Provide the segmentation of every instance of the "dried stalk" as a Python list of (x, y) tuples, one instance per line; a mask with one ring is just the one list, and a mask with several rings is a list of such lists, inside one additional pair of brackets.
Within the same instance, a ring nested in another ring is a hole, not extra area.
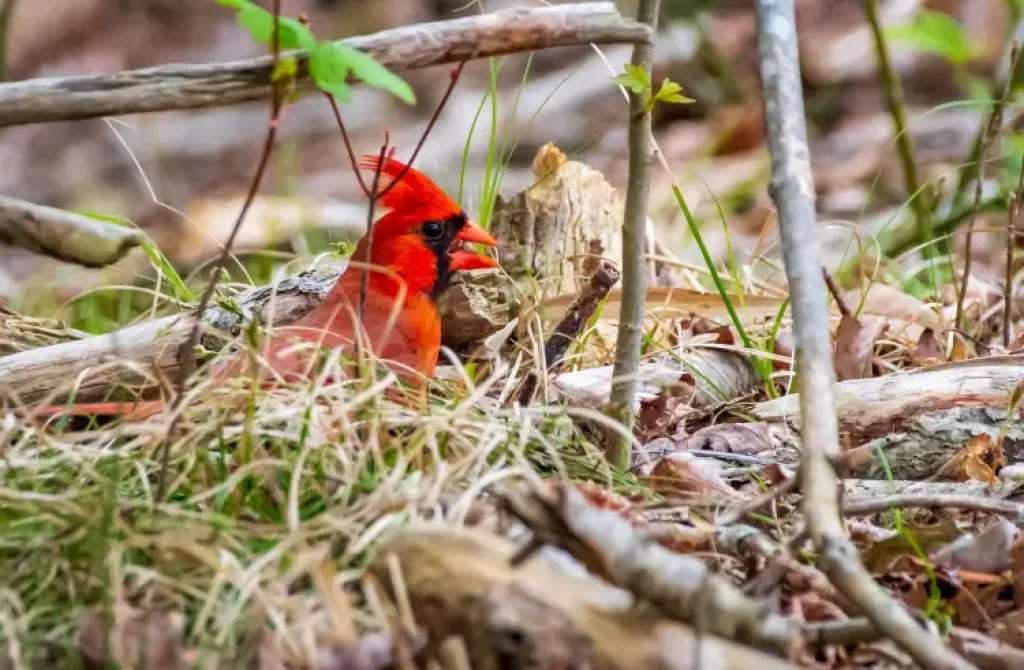
[[(0, 86), (0, 126), (91, 118), (171, 110), (209, 108), (266, 99), (271, 96), (272, 58), (264, 58), (209, 65), (170, 65), (105, 75), (42, 79)], [(490, 14), (408, 26), (344, 40), (344, 44), (365, 51), (391, 70), (415, 69), (543, 48), (600, 43), (648, 44), (654, 39), (651, 28), (620, 16), (612, 2), (592, 2), (533, 8), (517, 8)], [(302, 53), (285, 53), (301, 62), (295, 85), (301, 89), (311, 88)]]
[(9, 40), (10, 29), (17, 0), (4, 0), (2, 5), (0, 5), (0, 82), (5, 81), (7, 73), (7, 64), (10, 39)]
[(841, 594), (863, 611), (867, 617), (913, 657), (924, 669), (972, 667), (949, 650), (872, 580), (845, 532), (839, 509), (838, 486), (842, 455), (838, 439), (829, 316), (818, 241), (813, 182), (810, 167), (793, 0), (757, 0), (757, 38), (772, 169), (770, 194), (778, 209), (786, 274), (791, 295), (796, 345), (796, 371), (800, 381), (801, 431), (805, 446), (799, 476), (808, 530), (819, 552), (820, 566)]
[(1007, 234), (1006, 245), (1005, 274), (1004, 278), (1005, 288), (1003, 323), (1003, 348), (1008, 348), (1012, 339), (1013, 285), (1013, 270), (1014, 252), (1016, 248), (1016, 242), (1015, 223), (1018, 217), (1024, 197), (1024, 168), (1019, 177), (1018, 186), (1007, 215)]
[(896, 134), (896, 141), (907, 191), (918, 225), (918, 236), (923, 245), (925, 258), (931, 257), (934, 251), (929, 243), (934, 240), (931, 209), (921, 189), (914, 156), (913, 140), (908, 128), (902, 89), (897, 75), (893, 70), (878, 14), (878, 0), (864, 0), (865, 15), (872, 31), (875, 43), (879, 69), (879, 74)]
[[(1009, 92), (1011, 82), (1019, 59), (1020, 51), (1018, 45), (1014, 44), (1011, 51), (1010, 74), (995, 101), (993, 108), (982, 133), (978, 154), (978, 160), (975, 184), (974, 200), (965, 238), (965, 253), (963, 273), (957, 300), (957, 305), (954, 320), (954, 327), (966, 333), (966, 325), (962, 322), (964, 306), (972, 263), (972, 247), (975, 224), (981, 206), (985, 174), (985, 164), (988, 151), (997, 137), (1002, 125), (1003, 112)], [(1008, 246), (1012, 248), (1012, 236), (1008, 240)]]
[[(634, 423), (634, 399), (636, 394), (646, 286), (646, 276), (644, 263), (647, 211), (650, 188), (650, 170), (654, 152), (651, 130), (651, 113), (646, 107), (652, 91), (629, 92), (630, 101), (628, 177), (622, 229), (622, 301), (617, 337), (612, 389), (609, 410), (610, 415), (629, 429)], [(610, 464), (620, 468), (626, 468), (630, 461), (628, 440), (609, 439), (606, 454)], [(656, 32), (660, 0), (640, 0), (636, 19)], [(631, 64), (645, 70), (649, 80), (654, 47), (646, 43), (634, 46)]]
[[(577, 295), (574, 301), (545, 343), (543, 364), (548, 374), (556, 372), (563, 361), (568, 348), (576, 339), (593, 316), (598, 306), (619, 279), (620, 274), (617, 268), (607, 260), (602, 259), (597, 269)], [(526, 405), (532, 400), (539, 380), (536, 370), (531, 370), (524, 381), (517, 397), (517, 402), (521, 405)]]
[[(272, 92), (270, 118), (260, 158), (245, 200), (221, 253), (213, 267), (210, 280), (200, 299), (191, 330), (181, 352), (181, 366), (178, 372), (177, 391), (171, 413), (173, 417), (163, 448), (155, 501), (162, 502), (166, 493), (171, 446), (177, 425), (182, 414), (176, 411), (186, 397), (185, 389), (196, 364), (195, 353), (202, 331), (202, 319), (214, 295), (219, 278), (230, 257), (234, 242), (260, 187), (273, 150), (284, 100), (283, 88), (276, 82), (271, 82)], [(274, 23), (270, 74), (275, 72), (281, 57), (280, 44), (280, 0), (273, 0), (272, 11)]]

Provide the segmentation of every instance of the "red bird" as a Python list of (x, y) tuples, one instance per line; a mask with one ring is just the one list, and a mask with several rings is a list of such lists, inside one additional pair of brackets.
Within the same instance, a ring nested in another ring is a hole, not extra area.
[[(273, 371), (287, 380), (307, 375), (312, 347), (301, 347), (302, 342), (317, 342), (327, 347), (351, 350), (356, 339), (378, 358), (391, 363), (407, 379), (410, 371), (429, 377), (434, 373), (441, 342), (441, 325), (435, 301), (456, 271), (497, 267), (495, 259), (462, 248), (466, 242), (494, 246), (497, 240), (471, 222), (463, 210), (426, 176), (410, 168), (380, 201), (390, 211), (373, 224), (372, 243), (365, 236), (359, 240), (349, 266), (320, 305), (292, 324), (279, 328), (266, 343), (264, 359)], [(162, 410), (162, 400), (136, 403), (91, 403), (49, 407), (35, 411), (39, 415), (76, 414), (149, 416)], [(246, 373), (246, 357), (235, 356), (214, 371), (215, 378), (224, 379)], [(381, 174), (396, 179), (407, 166), (389, 157), (381, 169)], [(363, 276), (368, 273), (368, 289), (361, 331), (358, 316)], [(365, 156), (360, 168), (376, 171), (379, 163), (379, 156)], [(369, 244), (369, 270), (364, 263)]]

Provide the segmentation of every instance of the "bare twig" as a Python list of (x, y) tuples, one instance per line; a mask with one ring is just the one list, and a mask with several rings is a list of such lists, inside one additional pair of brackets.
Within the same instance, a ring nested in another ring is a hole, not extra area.
[(1024, 522), (1024, 505), (1015, 502), (968, 495), (938, 494), (905, 494), (889, 496), (869, 501), (844, 504), (843, 511), (844, 516), (861, 516), (910, 507), (933, 509), (957, 508), (970, 511), (985, 512), (1011, 517), (1020, 522)]
[(828, 289), (836, 303), (841, 316), (848, 317), (853, 315), (843, 296), (842, 292), (831, 274), (823, 266), (822, 271)]
[[(645, 91), (638, 93), (630, 91), (630, 117), (628, 133), (629, 152), (627, 188), (622, 229), (622, 302), (618, 328), (609, 413), (627, 428), (631, 429), (635, 412), (634, 407), (642, 334), (646, 284), (644, 257), (645, 252), (647, 211), (650, 188), (650, 170), (654, 152), (651, 130), (651, 112), (645, 108), (653, 92)], [(606, 454), (610, 463), (621, 468), (629, 467), (629, 442), (609, 438)], [(660, 0), (640, 0), (636, 20), (656, 30)], [(634, 47), (631, 63), (646, 72), (649, 80), (654, 48), (652, 44), (638, 44)]]
[[(198, 345), (203, 326), (202, 319), (214, 295), (219, 278), (229, 259), (234, 242), (261, 185), (274, 146), (284, 99), (282, 88), (277, 82), (272, 82), (273, 93), (268, 128), (258, 165), (242, 207), (220, 255), (213, 267), (210, 280), (200, 299), (191, 331), (181, 353), (181, 361), (177, 382), (177, 392), (172, 410), (172, 421), (169, 427), (163, 450), (155, 500), (159, 503), (163, 501), (166, 490), (171, 444), (180, 412), (175, 411), (186, 397), (185, 390), (189, 379), (195, 367), (195, 350)], [(274, 22), (270, 73), (275, 73), (281, 57), (279, 16), (281, 0), (273, 0), (272, 10)]]
[(797, 489), (799, 481), (797, 477), (791, 477), (735, 508), (731, 509), (716, 519), (716, 526), (726, 526), (736, 523), (748, 515), (755, 512), (776, 500), (782, 496), (791, 493)]
[[(594, 314), (599, 304), (619, 279), (620, 274), (617, 268), (608, 261), (602, 259), (598, 268), (576, 298), (545, 343), (543, 361), (549, 373), (556, 371), (564, 359), (569, 346), (579, 335)], [(518, 394), (517, 403), (525, 405), (532, 400), (538, 381), (538, 375), (534, 369), (527, 376)]]
[(528, 492), (521, 488), (508, 487), (498, 492), (502, 506), (528, 526), (536, 539), (567, 551), (595, 573), (648, 601), (662, 613), (693, 625), (703, 625), (709, 633), (740, 641), (788, 658), (800, 642), (800, 628), (794, 620), (772, 612), (768, 604), (747, 597), (728, 581), (712, 573), (701, 559), (672, 552), (634, 529), (630, 522), (615, 512), (591, 506), (575, 485), (565, 484), (551, 490)]
[[(987, 130), (987, 118), (983, 118), (980, 126), (973, 140), (970, 152), (966, 159), (961, 164), (957, 181), (951, 200), (951, 205), (955, 207), (960, 205), (967, 188), (977, 174), (979, 153)], [(996, 99), (1002, 96), (1000, 91), (1012, 81), (1011, 63), (1013, 62), (1013, 51), (1017, 46), (1020, 39), (1024, 38), (1024, 23), (1020, 19), (1020, 13), (1016, 12), (1015, 24), (1008, 34), (996, 75), (997, 81), (992, 82), (992, 97)], [(936, 230), (936, 235), (942, 235), (941, 230)]]
[(1007, 215), (1007, 235), (1006, 243), (1004, 304), (1003, 325), (1003, 348), (1008, 348), (1012, 339), (1013, 287), (1013, 276), (1014, 254), (1016, 247), (1015, 223), (1018, 217), (1024, 197), (1024, 168), (1019, 177), (1018, 186)]
[(373, 198), (373, 193), (367, 185), (359, 167), (358, 161), (358, 157), (353, 148), (337, 103), (335, 99), (331, 94), (324, 93), (331, 106), (345, 146), (346, 152), (348, 154), (353, 172), (357, 179), (359, 185), (365, 196), (369, 199)]
[(896, 143), (903, 170), (906, 188), (918, 225), (918, 236), (924, 245), (924, 254), (927, 259), (935, 252), (930, 243), (934, 240), (934, 234), (931, 217), (932, 213), (924, 192), (921, 191), (914, 155), (913, 140), (908, 128), (902, 89), (898, 76), (893, 69), (878, 14), (878, 0), (864, 0), (865, 13), (874, 38), (879, 69), (879, 73), (894, 126)]
[(770, 193), (778, 209), (786, 274), (790, 291), (794, 322), (794, 338), (797, 344), (796, 371), (800, 380), (801, 430), (804, 446), (799, 476), (808, 531), (818, 550), (821, 567), (840, 593), (865, 613), (867, 617), (913, 657), (924, 669), (972, 667), (945, 647), (939, 639), (921, 627), (907, 612), (871, 579), (842, 525), (838, 499), (839, 469), (842, 461), (835, 406), (829, 314), (817, 233), (813, 180), (810, 167), (793, 0), (757, 0), (757, 41), (766, 108), (767, 130), (772, 167)]
[(385, 129), (385, 138), (381, 146), (376, 167), (370, 189), (371, 196), (368, 204), (365, 237), (366, 242), (363, 260), (364, 266), (361, 270), (361, 280), (359, 302), (359, 318), (362, 323), (365, 318), (365, 309), (368, 293), (371, 268), (371, 253), (373, 246), (374, 219), (376, 206), (379, 196), (378, 190), (389, 147), (389, 134)]
[[(985, 174), (985, 164), (989, 148), (997, 137), (1002, 126), (1003, 111), (1010, 88), (1009, 83), (1016, 68), (1020, 53), (1018, 45), (1014, 44), (1011, 53), (1010, 75), (996, 100), (981, 137), (978, 155), (973, 206), (965, 237), (965, 253), (963, 273), (957, 299), (957, 305), (953, 323), (955, 328), (967, 331), (963, 320), (963, 313), (972, 262), (972, 246), (975, 224), (981, 205)], [(1014, 246), (1008, 241), (1008, 246)]]
[(378, 199), (384, 197), (410, 170), (431, 132), (460, 78), (467, 61), (463, 60), (457, 67), (452, 70), (448, 87), (438, 104), (418, 142), (405, 166), (393, 180), (376, 196)]
[[(107, 75), (44, 79), (0, 86), (0, 126), (173, 110), (207, 108), (265, 99), (271, 96), (272, 58), (263, 58), (212, 65), (171, 65)], [(491, 14), (409, 26), (343, 40), (346, 45), (363, 50), (384, 65), (395, 70), (421, 68), (543, 48), (598, 43), (650, 43), (654, 32), (647, 26), (621, 17), (612, 2), (592, 2), (532, 8), (516, 8)], [(300, 64), (296, 86), (310, 88), (302, 53), (294, 53)]]
[(9, 36), (13, 15), (17, 0), (4, 0), (0, 7), (0, 82), (5, 81), (7, 76), (7, 65), (10, 39)]
[(7, 245), (24, 248), (49, 257), (90, 267), (102, 267), (120, 260), (133, 248), (139, 246), (146, 236), (138, 229), (113, 223), (51, 207), (34, 204), (0, 195), (0, 242)]

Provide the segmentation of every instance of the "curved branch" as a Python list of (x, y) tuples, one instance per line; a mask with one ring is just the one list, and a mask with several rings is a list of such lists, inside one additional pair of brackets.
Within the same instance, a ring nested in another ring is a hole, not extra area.
[[(39, 79), (0, 86), (0, 127), (21, 124), (73, 120), (161, 111), (208, 108), (271, 98), (271, 57), (207, 65), (169, 65), (105, 75)], [(366, 51), (385, 66), (395, 70), (415, 69), (543, 48), (600, 43), (650, 43), (653, 38), (651, 28), (620, 16), (612, 2), (592, 2), (533, 8), (517, 8), (479, 16), (407, 26), (343, 40), (344, 44)], [(300, 88), (311, 88), (301, 52), (284, 53), (300, 60), (297, 84)]]

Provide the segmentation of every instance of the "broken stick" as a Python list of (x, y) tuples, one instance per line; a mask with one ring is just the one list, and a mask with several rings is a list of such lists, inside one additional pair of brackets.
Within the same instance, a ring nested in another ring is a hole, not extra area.
[[(584, 287), (545, 343), (543, 362), (549, 372), (555, 372), (563, 363), (567, 350), (593, 316), (599, 304), (618, 281), (620, 276), (619, 270), (609, 261), (602, 259), (597, 269)], [(538, 381), (537, 370), (531, 370), (524, 381), (517, 400), (520, 405), (528, 404), (532, 400)]]

